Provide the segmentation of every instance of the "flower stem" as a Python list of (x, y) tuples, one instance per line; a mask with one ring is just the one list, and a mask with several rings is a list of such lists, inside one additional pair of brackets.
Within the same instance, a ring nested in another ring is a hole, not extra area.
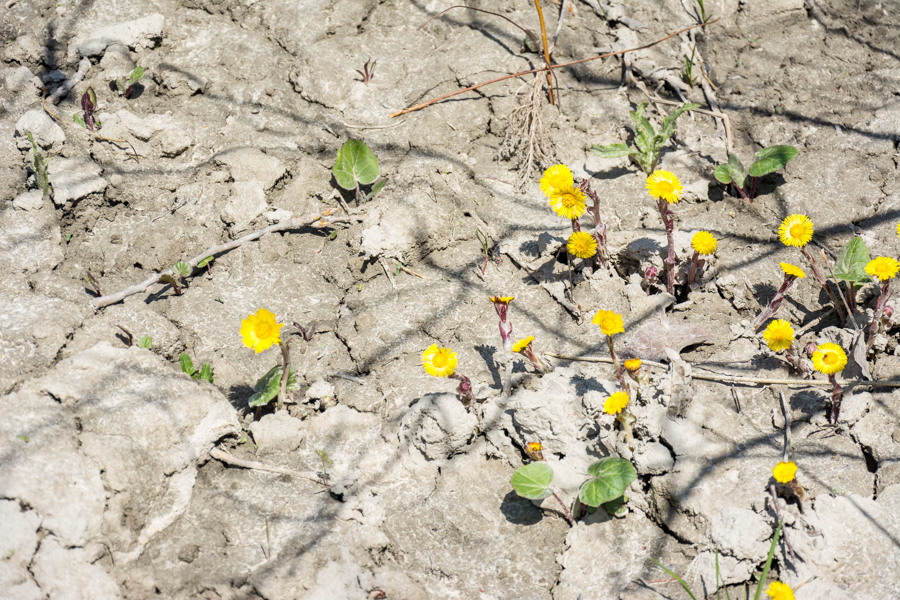
[(457, 388), (456, 393), (464, 406), (469, 407), (476, 403), (477, 401), (472, 391), (472, 387), (470, 379), (463, 375), (456, 373), (452, 373), (449, 377), (460, 382)]
[(867, 351), (870, 351), (873, 345), (875, 337), (879, 331), (881, 322), (881, 317), (887, 302), (893, 293), (889, 290), (890, 280), (881, 283), (881, 292), (877, 300), (871, 324), (869, 330), (866, 343)]
[(669, 210), (668, 205), (665, 199), (659, 198), (657, 202), (660, 215), (666, 230), (667, 240), (667, 256), (664, 262), (667, 274), (667, 292), (674, 296), (675, 274), (675, 265), (676, 261), (674, 241), (674, 222), (673, 213)]
[(838, 420), (843, 394), (843, 389), (837, 382), (834, 374), (829, 375), (829, 381), (833, 384), (832, 405), (830, 419), (831, 424), (836, 424)]
[(699, 254), (696, 250), (692, 257), (690, 270), (689, 270), (687, 283), (689, 288), (693, 288), (698, 269), (705, 264), (705, 260), (699, 258)]
[(575, 520), (570, 511), (568, 507), (555, 492), (552, 492), (552, 496), (557, 500), (562, 507), (567, 518), (571, 525), (571, 526), (575, 526), (576, 524)]
[(276, 406), (276, 411), (281, 410), (286, 399), (287, 387), (290, 371), (290, 344), (291, 338), (288, 337), (282, 341), (280, 345), (283, 361), (283, 366)]
[(607, 345), (616, 368), (617, 378), (621, 386), (626, 392), (630, 392), (630, 388), (625, 378), (623, 369), (620, 363), (617, 355), (615, 351), (612, 336), (606, 335)]
[(774, 315), (782, 302), (787, 291), (795, 281), (796, 276), (785, 274), (785, 278), (781, 286), (777, 291), (767, 307), (761, 312), (753, 322), (750, 329), (755, 333), (762, 324), (769, 318)]
[(828, 295), (835, 309), (836, 313), (840, 314), (839, 304), (833, 292), (829, 286), (818, 265), (811, 253), (804, 247), (799, 249), (810, 263), (815, 277)]

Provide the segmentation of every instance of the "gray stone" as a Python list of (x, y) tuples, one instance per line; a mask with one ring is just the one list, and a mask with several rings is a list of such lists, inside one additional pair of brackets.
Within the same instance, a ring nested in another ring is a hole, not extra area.
[(856, 392), (858, 393), (845, 394), (842, 401), (839, 417), (839, 422), (852, 425), (859, 421), (867, 412), (872, 402), (872, 394), (868, 392)]
[[(36, 93), (41, 87), (41, 80), (26, 66), (18, 66), (20, 67), (8, 69), (3, 79), (3, 85), (6, 90), (19, 94), (29, 92)], [(28, 111), (32, 113), (38, 111)]]
[(285, 410), (280, 410), (272, 414), (266, 415), (259, 421), (253, 422), (249, 428), (256, 444), (260, 455), (293, 452), (299, 447), (303, 437), (303, 422), (292, 416)]
[(884, 399), (892, 399), (891, 394), (880, 395), (879, 401), (873, 403), (872, 409), (853, 425), (851, 432), (857, 442), (869, 452), (878, 465), (877, 478), (880, 499), (883, 488), (896, 484), (900, 484), (900, 427), (893, 416), (893, 410), (888, 409)]
[(112, 578), (99, 564), (92, 564), (90, 554), (81, 548), (67, 548), (56, 537), (51, 535), (44, 539), (34, 561), (32, 569), (34, 576), (42, 591), (52, 598), (63, 598), (67, 600), (118, 600), (122, 595), (117, 584)]
[(193, 141), (191, 135), (182, 128), (171, 127), (163, 131), (160, 136), (162, 154), (164, 157), (171, 158), (178, 156), (192, 146)]
[[(65, 135), (61, 127), (55, 123), (51, 117), (42, 110), (29, 110), (18, 119), (15, 126), (15, 132), (18, 137), (17, 144), (18, 149), (28, 150), (32, 148), (30, 142), (27, 138), (25, 132), (31, 132), (35, 142), (40, 148), (47, 149), (61, 145), (65, 140)], [(54, 163), (56, 158), (50, 164)]]
[(262, 183), (255, 181), (240, 181), (233, 184), (231, 194), (221, 215), (222, 222), (232, 226), (234, 230), (239, 231), (247, 229), (252, 221), (262, 214), (266, 208), (265, 194)]
[(118, 44), (134, 49), (142, 47), (151, 48), (156, 41), (161, 38), (165, 23), (163, 15), (155, 13), (141, 18), (100, 28), (89, 32), (76, 35), (70, 44), (70, 48), (74, 48), (84, 57), (100, 56), (109, 45)]
[(286, 169), (281, 160), (276, 157), (268, 155), (256, 148), (248, 147), (239, 147), (222, 153), (216, 157), (217, 161), (228, 166), (235, 182), (258, 182), (262, 184), (262, 188), (266, 191), (270, 190), (280, 178), (284, 176)]
[(411, 444), (430, 460), (445, 459), (464, 448), (474, 436), (478, 421), (476, 417), (468, 411), (454, 394), (428, 394), (416, 401), (403, 417), (401, 424), (401, 443)]
[(43, 192), (40, 190), (29, 190), (29, 191), (22, 193), (13, 200), (13, 205), (17, 210), (32, 211), (39, 210), (43, 204)]
[(305, 394), (306, 399), (311, 400), (316, 400), (326, 398), (333, 398), (335, 394), (335, 386), (324, 379), (320, 378), (315, 381), (308, 389)]
[(54, 203), (60, 206), (64, 205), (71, 200), (77, 200), (93, 193), (101, 193), (107, 188), (107, 181), (101, 175), (102, 167), (86, 156), (66, 159), (51, 159), (48, 169)]
[(711, 539), (716, 544), (720, 551), (739, 559), (747, 559), (754, 563), (759, 563), (764, 559), (769, 549), (772, 533), (772, 528), (768, 521), (758, 513), (748, 509), (726, 506), (721, 511), (711, 522)]
[(656, 442), (650, 442), (637, 448), (633, 457), (634, 465), (638, 473), (643, 474), (657, 475), (670, 471), (674, 466), (674, 459), (668, 449), (663, 444)]
[(0, 523), (3, 523), (3, 534), (0, 538), (0, 587), (3, 591), (4, 597), (13, 600), (37, 600), (45, 597), (33, 580), (28, 569), (38, 545), (38, 530), (41, 520), (33, 510), (22, 510), (17, 502), (2, 500), (0, 504)]

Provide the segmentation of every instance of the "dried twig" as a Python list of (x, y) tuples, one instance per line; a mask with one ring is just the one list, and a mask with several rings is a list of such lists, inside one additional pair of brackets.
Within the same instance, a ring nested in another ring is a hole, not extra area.
[[(224, 253), (240, 246), (247, 242), (255, 240), (266, 234), (281, 231), (310, 227), (321, 229), (337, 223), (345, 223), (363, 220), (361, 216), (351, 216), (332, 218), (327, 218), (339, 209), (332, 208), (319, 213), (282, 221), (261, 230), (253, 232), (233, 241), (212, 247), (186, 262), (194, 269), (202, 260), (208, 257)], [(160, 279), (167, 275), (172, 277), (173, 273), (171, 268), (154, 275), (141, 282), (110, 295), (94, 298), (92, 302), (97, 309), (120, 302), (130, 295), (144, 292), (152, 285), (159, 283)]]
[(322, 485), (325, 485), (321, 478), (314, 472), (310, 471), (297, 471), (282, 467), (272, 466), (259, 462), (246, 460), (235, 457), (226, 450), (220, 447), (215, 447), (210, 450), (210, 456), (222, 462), (233, 466), (276, 473), (309, 480)]
[[(390, 114), (389, 118), (416, 111), (451, 97), (461, 94), (498, 82), (530, 74), (545, 72), (551, 70), (545, 67), (524, 71), (501, 77), (461, 89), (399, 111)], [(577, 64), (650, 48), (679, 34), (698, 27), (703, 27), (715, 23), (718, 19), (684, 28), (651, 43), (638, 47), (604, 54), (559, 64), (553, 65), (552, 69), (556, 70)]]
[(784, 392), (780, 392), (780, 403), (785, 423), (784, 428), (784, 436), (783, 461), (787, 463), (790, 459), (791, 437), (791, 415), (786, 401)]
[(74, 86), (81, 82), (91, 67), (91, 61), (85, 57), (79, 62), (77, 71), (69, 78), (64, 81), (54, 92), (49, 98), (50, 102), (57, 105), (69, 92)]

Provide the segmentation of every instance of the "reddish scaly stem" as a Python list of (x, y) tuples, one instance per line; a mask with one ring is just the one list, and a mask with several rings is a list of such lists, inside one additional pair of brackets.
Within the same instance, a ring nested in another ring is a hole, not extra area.
[(557, 500), (562, 507), (567, 518), (571, 525), (575, 526), (576, 522), (568, 507), (555, 492), (552, 492), (552, 496)]
[(616, 368), (617, 378), (623, 390), (630, 393), (630, 388), (625, 377), (625, 373), (620, 363), (617, 355), (615, 351), (612, 336), (606, 335), (607, 345), (612, 359)]
[(687, 284), (690, 289), (694, 284), (697, 272), (705, 263), (706, 261), (699, 258), (700, 254), (695, 250), (692, 257), (690, 271), (689, 269)]
[(833, 384), (832, 402), (832, 406), (830, 414), (830, 420), (831, 424), (837, 424), (843, 395), (843, 389), (837, 382), (834, 374), (829, 374), (829, 382)]
[(841, 313), (839, 304), (833, 292), (829, 286), (826, 279), (822, 273), (817, 262), (809, 251), (804, 247), (799, 249), (810, 263), (815, 277), (828, 295), (834, 307), (836, 313), (840, 315)]
[(675, 292), (674, 288), (675, 284), (675, 267), (676, 261), (674, 239), (674, 213), (669, 209), (666, 200), (658, 197), (657, 202), (660, 215), (666, 230), (667, 240), (667, 256), (664, 262), (667, 275), (667, 292), (674, 296)]
[(881, 324), (881, 318), (887, 302), (893, 294), (889, 289), (890, 285), (890, 280), (881, 283), (881, 292), (877, 300), (866, 343), (867, 351), (870, 351), (873, 345), (875, 337), (879, 331)]
[(460, 382), (457, 388), (456, 392), (459, 398), (464, 405), (464, 406), (469, 407), (477, 402), (472, 390), (472, 385), (470, 379), (466, 376), (455, 373), (449, 376), (449, 377)]
[(755, 332), (767, 319), (774, 315), (782, 302), (786, 292), (792, 285), (797, 277), (786, 273), (784, 281), (767, 307), (756, 318), (751, 326), (751, 330)]

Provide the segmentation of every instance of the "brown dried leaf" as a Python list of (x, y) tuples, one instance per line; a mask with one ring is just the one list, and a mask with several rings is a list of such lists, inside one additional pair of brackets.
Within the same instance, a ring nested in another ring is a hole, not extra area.
[(650, 318), (635, 332), (625, 344), (625, 354), (648, 360), (661, 361), (667, 359), (665, 349), (669, 348), (680, 354), (685, 347), (698, 344), (713, 342), (713, 336), (708, 330), (699, 325), (670, 318), (663, 313), (658, 312)]

